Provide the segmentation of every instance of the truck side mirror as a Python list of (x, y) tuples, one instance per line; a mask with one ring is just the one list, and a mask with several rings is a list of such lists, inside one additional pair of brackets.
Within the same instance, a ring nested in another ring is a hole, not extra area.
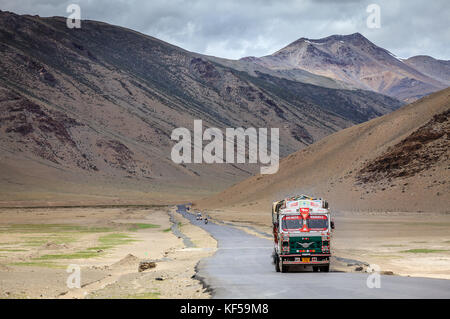
[(331, 225), (330, 223), (331, 227), (331, 229), (335, 229), (335, 226), (334, 221), (331, 221)]

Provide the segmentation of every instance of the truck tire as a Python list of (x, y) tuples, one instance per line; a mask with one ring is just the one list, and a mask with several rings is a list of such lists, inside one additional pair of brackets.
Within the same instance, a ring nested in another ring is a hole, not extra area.
[(329, 264), (328, 265), (322, 266), (320, 267), (320, 271), (323, 272), (329, 272), (330, 267)]
[(318, 272), (319, 270), (319, 266), (313, 266), (312, 269), (313, 267), (313, 272)]

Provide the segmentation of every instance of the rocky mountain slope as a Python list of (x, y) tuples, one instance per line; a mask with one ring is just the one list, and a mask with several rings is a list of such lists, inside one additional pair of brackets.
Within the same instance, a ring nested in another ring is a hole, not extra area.
[(197, 202), (196, 205), (205, 208), (222, 208), (242, 212), (269, 212), (272, 201), (300, 193), (310, 194), (328, 199), (332, 208), (336, 210), (395, 211), (418, 211), (449, 212), (450, 202), (450, 116), (450, 87), (421, 99), (389, 114), (359, 125), (354, 126), (333, 134), (310, 146), (289, 156), (281, 161), (278, 173), (270, 176), (257, 175), (235, 185), (216, 195)]
[(422, 73), (439, 81), (450, 87), (450, 60), (442, 60), (434, 59), (433, 57), (421, 55), (422, 56), (415, 56), (402, 61), (406, 64), (414, 68)]
[(266, 67), (259, 63), (259, 59), (254, 57), (248, 57), (237, 60), (226, 59), (212, 56), (201, 56), (211, 61), (236, 70), (244, 72), (256, 77), (261, 74), (267, 74), (276, 77), (303, 83), (311, 84), (324, 87), (338, 89), (356, 89), (356, 87), (352, 84), (312, 73), (305, 70), (296, 68), (280, 69)]
[(172, 129), (179, 127), (192, 128), (194, 119), (202, 119), (204, 127), (280, 127), (280, 155), (285, 156), (339, 130), (395, 110), (402, 104), (398, 100), (369, 91), (335, 89), (332, 79), (329, 86), (323, 87), (258, 72), (253, 73), (228, 67), (154, 38), (123, 28), (93, 21), (82, 21), (82, 29), (68, 29), (64, 17), (43, 18), (0, 11), (0, 148), (2, 152), (0, 164), (0, 201), (10, 204), (22, 199), (56, 201), (66, 198), (81, 198), (87, 194), (95, 201), (102, 202), (136, 194), (134, 200), (167, 196), (179, 199), (182, 193), (189, 198), (217, 191), (250, 175), (258, 169), (260, 165), (205, 165), (197, 164), (175, 165), (170, 158), (170, 151), (175, 142), (170, 140)]
[[(404, 62), (388, 51), (375, 45), (359, 33), (348, 35), (334, 35), (320, 39), (313, 39), (301, 38), (276, 52), (270, 55), (259, 58), (249, 57), (243, 59), (260, 65), (269, 69), (286, 72), (296, 70), (302, 70), (344, 82), (359, 88), (371, 90), (407, 101), (412, 101), (431, 93), (447, 87), (448, 83), (445, 79), (449, 73), (444, 70), (440, 71), (440, 76), (433, 76), (438, 72), (435, 65), (424, 67), (425, 63), (414, 63), (419, 58)], [(424, 69), (430, 70), (434, 70), (429, 72)]]

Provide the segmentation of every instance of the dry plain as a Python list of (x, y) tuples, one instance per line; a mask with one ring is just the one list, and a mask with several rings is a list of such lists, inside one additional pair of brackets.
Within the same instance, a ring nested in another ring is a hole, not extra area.
[[(192, 278), (195, 273), (195, 266), (199, 260), (212, 254), (216, 248), (216, 242), (204, 231), (190, 223), (168, 206), (158, 207), (110, 207), (42, 208), (0, 209), (0, 298), (208, 298), (210, 294), (205, 291), (200, 282)], [(81, 288), (68, 288), (66, 282), (69, 275), (66, 270), (69, 265), (78, 265), (81, 269)], [(157, 266), (139, 273), (138, 268), (140, 261), (153, 261)], [(189, 246), (185, 244), (184, 238), (189, 239)]]

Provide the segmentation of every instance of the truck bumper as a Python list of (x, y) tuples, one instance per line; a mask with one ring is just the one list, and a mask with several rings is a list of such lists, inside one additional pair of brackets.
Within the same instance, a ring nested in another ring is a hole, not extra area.
[(296, 265), (325, 265), (330, 263), (330, 255), (311, 255), (307, 256), (303, 255), (281, 255), (280, 258), (281, 256), (282, 263), (287, 265), (291, 264)]

